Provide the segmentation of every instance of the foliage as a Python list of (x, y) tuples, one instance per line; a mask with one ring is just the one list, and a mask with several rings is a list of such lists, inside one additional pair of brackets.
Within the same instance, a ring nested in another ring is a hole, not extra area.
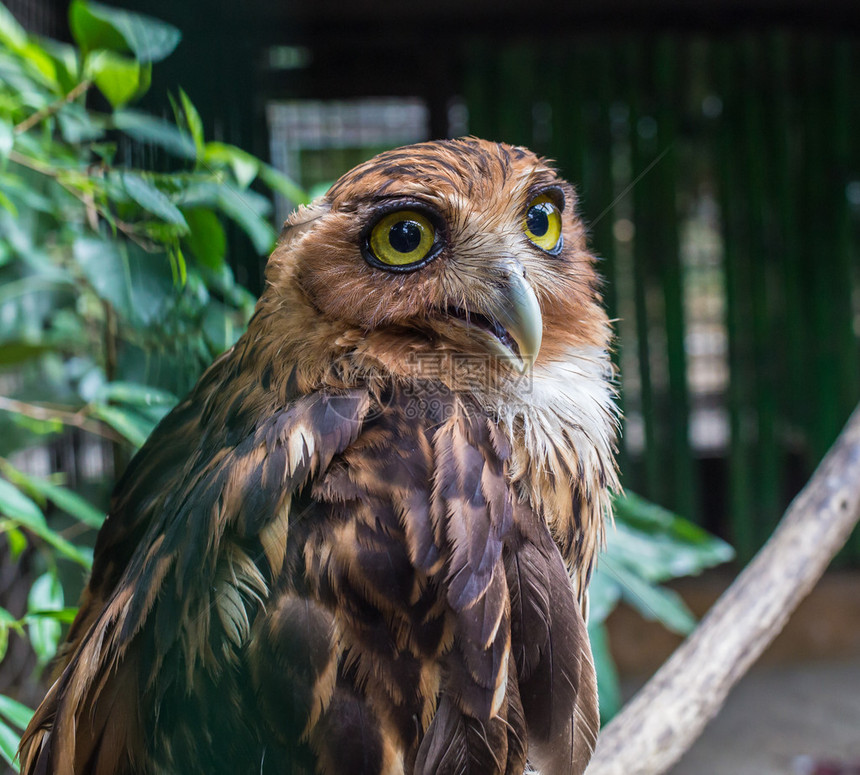
[[(153, 65), (170, 54), (181, 38), (177, 30), (166, 23), (83, 0), (72, 0), (69, 23), (77, 46), (30, 37), (0, 4), (0, 410), (0, 534), (13, 561), (28, 555), (35, 570), (24, 615), (16, 616), (0, 607), (0, 659), (7, 649), (10, 633), (27, 638), (42, 667), (54, 656), (64, 626), (74, 618), (73, 602), (91, 562), (93, 538), (102, 521), (111, 471), (103, 472), (104, 486), (97, 493), (73, 490), (62, 476), (36, 477), (15, 461), (23, 449), (42, 448), (70, 433), (109, 440), (121, 461), (137, 447), (215, 355), (230, 346), (245, 325), (254, 299), (235, 283), (227, 262), (226, 222), (234, 222), (261, 256), (269, 251), (276, 235), (267, 220), (270, 202), (250, 185), (279, 191), (295, 202), (307, 199), (291, 181), (239, 148), (205, 139), (202, 121), (188, 95), (180, 89), (169, 120), (128, 107), (148, 91)], [(727, 547), (676, 516), (630, 495), (616, 502), (617, 521), (592, 585), (592, 632), (605, 710), (612, 712), (618, 696), (602, 621), (622, 598), (678, 632), (690, 629), (693, 619), (678, 597), (658, 585), (670, 577), (698, 571), (731, 556)], [(31, 713), (21, 704), (0, 694), (0, 753), (12, 766), (18, 738)]]
[[(83, 0), (71, 2), (69, 24), (77, 46), (31, 37), (0, 4), (0, 410), (0, 529), (6, 554), (15, 562), (27, 554), (35, 571), (23, 617), (0, 608), (0, 659), (7, 650), (10, 633), (27, 637), (42, 667), (53, 657), (63, 628), (75, 615), (66, 602), (75, 599), (91, 562), (93, 537), (104, 518), (104, 495), (110, 482), (85, 497), (69, 488), (62, 476), (35, 477), (14, 463), (24, 449), (49, 446), (74, 430), (92, 450), (95, 437), (114, 443), (120, 465), (216, 355), (231, 345), (245, 325), (255, 299), (235, 283), (227, 262), (229, 221), (248, 237), (257, 254), (268, 255), (276, 236), (268, 220), (270, 200), (250, 187), (277, 190), (296, 202), (306, 199), (299, 188), (273, 168), (236, 147), (204, 138), (203, 123), (187, 93), (179, 89), (170, 120), (131, 107), (149, 88), (153, 64), (168, 56), (180, 41), (180, 31), (163, 22)], [(27, 722), (29, 710), (0, 695), (0, 753), (11, 765), (19, 732)]]
[(620, 707), (621, 701), (617, 675), (609, 651), (605, 620), (619, 602), (624, 601), (637, 610), (644, 618), (658, 621), (668, 629), (684, 636), (695, 627), (696, 619), (677, 593), (660, 584), (674, 578), (698, 574), (703, 570), (730, 560), (734, 553), (729, 545), (690, 522), (632, 493), (614, 499), (615, 525), (608, 530), (607, 545), (598, 562), (597, 568), (589, 588), (590, 617), (589, 627), (600, 689), (601, 715), (604, 720), (612, 717)]

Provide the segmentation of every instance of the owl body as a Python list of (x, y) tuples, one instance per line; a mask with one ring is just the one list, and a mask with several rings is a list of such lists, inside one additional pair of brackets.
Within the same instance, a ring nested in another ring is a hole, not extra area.
[(323, 199), (291, 216), (267, 268), (267, 285), (246, 334), (211, 366), (188, 397), (162, 422), (122, 476), (97, 543), (93, 574), (61, 655), (60, 672), (21, 743), (24, 773), (179, 773), (522, 774), (528, 766), (553, 774), (585, 771), (598, 726), (596, 684), (581, 606), (615, 478), (613, 458), (615, 424), (608, 326), (572, 190), (545, 162), (526, 150), (470, 138), (421, 144), (383, 154), (342, 177)]

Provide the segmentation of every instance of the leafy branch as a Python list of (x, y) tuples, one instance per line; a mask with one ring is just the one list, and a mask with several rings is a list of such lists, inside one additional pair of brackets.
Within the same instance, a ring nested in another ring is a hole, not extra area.
[[(0, 319), (0, 528), (0, 554), (5, 562), (25, 561), (20, 582), (29, 591), (26, 612), (0, 610), (0, 653), (6, 649), (11, 635), (25, 638), (42, 666), (49, 661), (74, 610), (63, 601), (78, 599), (83, 572), (90, 568), (94, 535), (103, 521), (110, 466), (93, 477), (79, 470), (76, 482), (88, 496), (68, 488), (60, 475), (35, 477), (24, 467), (22, 452), (60, 442), (73, 445), (79, 457), (103, 457), (103, 438), (112, 444), (119, 463), (135, 450), (214, 356), (230, 346), (244, 328), (255, 301), (235, 280), (228, 264), (227, 228), (234, 224), (256, 254), (268, 254), (277, 235), (269, 220), (271, 191), (285, 191), (295, 202), (306, 199), (292, 181), (237, 147), (207, 140), (202, 120), (189, 96), (180, 90), (171, 121), (132, 107), (149, 89), (153, 65), (168, 56), (180, 41), (179, 31), (164, 22), (84, 0), (73, 0), (68, 11), (75, 46), (30, 36), (0, 3)], [(29, 717), (29, 710), (0, 695), (0, 753), (13, 767), (18, 736)], [(120, 163), (134, 147), (147, 147), (158, 160), (158, 171)], [(89, 110), (86, 97), (97, 90), (108, 102), (108, 110)], [(71, 429), (84, 432), (65, 439)]]
[(93, 84), (91, 80), (83, 80), (72, 89), (62, 98), (32, 114), (14, 127), (14, 133), (19, 134), (27, 131), (56, 113), (65, 105), (76, 100), (88, 91)]

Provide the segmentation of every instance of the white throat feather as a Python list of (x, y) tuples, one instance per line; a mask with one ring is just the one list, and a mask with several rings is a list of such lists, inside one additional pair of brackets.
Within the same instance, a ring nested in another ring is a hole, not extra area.
[(610, 491), (620, 489), (614, 457), (619, 421), (612, 363), (606, 350), (598, 347), (576, 347), (568, 350), (564, 359), (536, 366), (530, 380), (522, 380), (493, 407), (502, 427), (510, 437), (513, 448), (511, 478), (534, 509), (544, 517), (561, 549), (579, 589), (583, 590), (593, 568), (594, 556), (604, 537), (604, 520), (610, 513)]

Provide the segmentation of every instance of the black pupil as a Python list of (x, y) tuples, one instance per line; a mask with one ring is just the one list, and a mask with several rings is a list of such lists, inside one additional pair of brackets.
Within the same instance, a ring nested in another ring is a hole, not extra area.
[(549, 231), (549, 217), (546, 206), (541, 204), (532, 206), (528, 212), (526, 222), (528, 230), (536, 237), (542, 237)]
[(420, 226), (415, 221), (404, 220), (396, 223), (392, 226), (389, 232), (389, 242), (392, 248), (401, 253), (407, 254), (412, 252), (420, 245), (422, 234)]

